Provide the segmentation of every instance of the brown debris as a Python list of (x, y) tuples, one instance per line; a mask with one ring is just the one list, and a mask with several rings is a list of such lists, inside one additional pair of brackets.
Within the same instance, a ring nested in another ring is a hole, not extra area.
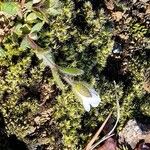
[(150, 3), (147, 7), (146, 12), (146, 14), (150, 14)]
[(144, 79), (145, 77), (143, 85), (144, 90), (146, 90), (149, 94), (150, 92), (150, 69), (149, 67), (146, 71), (145, 75)]
[(136, 150), (150, 150), (150, 143), (146, 143), (143, 141), (139, 143), (138, 143), (135, 149)]
[(102, 146), (97, 149), (98, 150), (116, 150), (117, 148), (117, 143), (115, 139), (114, 138), (110, 138), (106, 140)]
[(105, 0), (105, 4), (108, 10), (113, 10), (114, 8), (114, 1), (112, 0)]
[(118, 22), (118, 20), (119, 22), (121, 18), (122, 20), (123, 14), (123, 13), (119, 11), (115, 11), (117, 12), (113, 12), (112, 15), (113, 20)]
[(92, 146), (97, 139), (100, 134), (104, 128), (111, 116), (112, 112), (107, 116), (107, 118), (105, 120), (96, 133), (87, 145), (85, 149), (86, 150), (90, 150)]
[(12, 27), (11, 22), (12, 24), (11, 20), (12, 22), (14, 18), (13, 19), (9, 17), (9, 18), (5, 16), (6, 15), (2, 12), (0, 12), (0, 43), (1, 43), (6, 35), (10, 34)]

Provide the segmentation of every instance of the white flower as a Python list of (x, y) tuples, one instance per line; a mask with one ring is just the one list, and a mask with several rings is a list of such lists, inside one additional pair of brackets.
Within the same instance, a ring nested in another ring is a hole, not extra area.
[(75, 93), (82, 101), (83, 107), (84, 105), (85, 110), (89, 112), (91, 108), (92, 105), (92, 107), (96, 107), (98, 106), (100, 102), (100, 98), (98, 94), (94, 89), (90, 87), (86, 84), (81, 82), (76, 82), (73, 86), (73, 90)]
[(33, 0), (33, 4), (36, 4), (40, 2), (42, 0)]

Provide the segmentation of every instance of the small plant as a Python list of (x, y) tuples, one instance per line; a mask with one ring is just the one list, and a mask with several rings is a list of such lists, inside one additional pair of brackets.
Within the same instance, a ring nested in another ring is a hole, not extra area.
[(27, 40), (28, 40), (30, 44), (29, 46), (34, 49), (36, 54), (39, 59), (43, 59), (42, 60), (45, 65), (50, 67), (52, 72), (53, 77), (58, 86), (63, 90), (64, 90), (64, 84), (62, 80), (62, 79), (66, 81), (72, 88), (73, 91), (76, 96), (76, 97), (80, 99), (86, 111), (90, 111), (91, 107), (97, 107), (100, 102), (100, 98), (97, 92), (91, 87), (86, 83), (82, 81), (75, 81), (73, 78), (73, 77), (81, 75), (85, 72), (84, 71), (77, 68), (63, 68), (55, 64), (52, 54), (50, 50), (46, 51), (45, 51), (40, 47), (28, 36), (27, 35)]

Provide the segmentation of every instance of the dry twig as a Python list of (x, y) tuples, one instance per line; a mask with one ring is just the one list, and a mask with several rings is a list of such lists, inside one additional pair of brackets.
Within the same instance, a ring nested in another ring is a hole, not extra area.
[(85, 149), (86, 150), (90, 150), (93, 144), (97, 139), (99, 135), (102, 131), (108, 121), (112, 114), (112, 112), (110, 112), (106, 119), (96, 133), (89, 143), (87, 145)]
[[(113, 133), (119, 121), (120, 116), (120, 112), (119, 99), (117, 95), (116, 94), (117, 109), (117, 119), (115, 124), (111, 131), (107, 134), (101, 139), (96, 143), (93, 145), (93, 144), (96, 140), (101, 132), (108, 121), (112, 113), (111, 111), (110, 113), (104, 122), (94, 136), (88, 144), (85, 149), (86, 150), (92, 150), (98, 146), (99, 144), (108, 139), (114, 135)], [(116, 90), (116, 84), (114, 81), (115, 88)]]

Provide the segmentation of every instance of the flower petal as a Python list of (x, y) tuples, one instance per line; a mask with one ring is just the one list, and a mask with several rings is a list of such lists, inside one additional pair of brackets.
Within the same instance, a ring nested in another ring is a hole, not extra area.
[(33, 4), (36, 4), (40, 2), (42, 0), (33, 0)]
[(89, 112), (91, 108), (92, 107), (96, 107), (98, 106), (100, 102), (100, 98), (98, 94), (94, 89), (87, 86), (85, 85), (87, 84), (83, 84), (79, 82), (78, 82), (73, 86), (73, 90), (77, 97), (81, 100), (82, 100), (82, 103), (85, 109), (85, 110)]
[(97, 107), (98, 106), (100, 102), (100, 98), (96, 91), (93, 89), (91, 89), (90, 92), (92, 93), (92, 97), (90, 103), (92, 106), (93, 107)]
[(100, 101), (99, 95), (98, 97), (96, 96), (97, 97), (94, 96), (91, 101), (90, 103), (92, 106), (93, 107), (97, 107), (99, 105)]
[(89, 101), (85, 99), (86, 100), (81, 99), (83, 100), (83, 105), (85, 110), (89, 112), (90, 110), (90, 106), (91, 108)]

